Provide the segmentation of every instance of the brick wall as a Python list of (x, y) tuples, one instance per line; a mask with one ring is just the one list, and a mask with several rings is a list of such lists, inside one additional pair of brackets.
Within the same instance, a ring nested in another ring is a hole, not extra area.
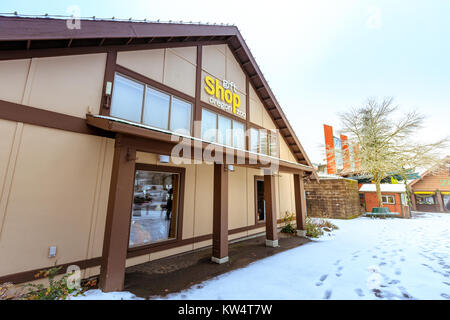
[(346, 179), (321, 179), (319, 184), (314, 180), (305, 184), (305, 188), (307, 208), (307, 212), (308, 216), (313, 217), (338, 218), (348, 218), (363, 213), (360, 202), (358, 187), (357, 181)]

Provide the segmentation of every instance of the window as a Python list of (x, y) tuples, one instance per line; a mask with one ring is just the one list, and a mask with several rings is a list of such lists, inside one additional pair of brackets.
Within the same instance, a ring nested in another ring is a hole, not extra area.
[(243, 123), (215, 113), (206, 109), (202, 109), (202, 139), (206, 141), (215, 142), (223, 145), (232, 146), (241, 149), (245, 149), (245, 126)]
[(153, 89), (148, 86), (146, 92), (145, 105), (144, 110), (143, 123), (148, 125), (163, 129), (168, 129), (168, 124), (170, 104), (170, 97), (169, 95)]
[(278, 144), (277, 135), (273, 132), (269, 130), (250, 128), (250, 151), (272, 156), (278, 157)]
[(172, 100), (172, 107), (170, 117), (170, 130), (176, 132), (187, 135), (190, 134), (191, 114), (191, 104), (177, 98), (173, 97)]
[(243, 123), (233, 120), (233, 146), (239, 149), (245, 149), (245, 126)]
[(395, 204), (395, 196), (393, 195), (383, 195), (382, 198), (382, 203), (385, 204)]
[(203, 109), (202, 112), (202, 139), (206, 141), (215, 142), (216, 142), (217, 138), (217, 116), (216, 114), (205, 109)]
[(132, 215), (129, 240), (129, 247), (135, 247), (177, 238), (178, 208), (178, 202), (180, 190), (180, 173), (168, 172), (161, 172), (137, 169), (135, 173), (134, 194), (132, 209)]
[(231, 119), (218, 115), (218, 137), (217, 142), (224, 145), (228, 145), (230, 146), (232, 145), (231, 140), (232, 127), (232, 123)]
[(435, 203), (434, 195), (425, 195), (415, 194), (416, 198), (416, 200), (417, 204), (426, 205), (434, 205)]
[(252, 128), (250, 130), (250, 151), (258, 153), (259, 151), (259, 147), (258, 149), (259, 143), (259, 130)]
[(114, 87), (111, 105), (110, 115), (119, 118), (148, 125), (154, 127), (188, 135), (191, 133), (191, 122), (192, 104), (166, 93), (125, 77), (119, 74), (115, 74)]
[(112, 98), (110, 114), (112, 116), (128, 120), (135, 122), (141, 122), (141, 118), (142, 106), (144, 91), (144, 85), (121, 76), (117, 75), (116, 74), (114, 84), (114, 90)]

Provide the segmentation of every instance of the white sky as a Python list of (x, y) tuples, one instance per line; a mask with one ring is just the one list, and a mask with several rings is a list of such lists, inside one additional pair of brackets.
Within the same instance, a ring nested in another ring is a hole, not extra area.
[(409, 0), (363, 0), (243, 1), (161, 1), (143, 0), (114, 1), (110, 0), (90, 1), (43, 0), (39, 1), (1, 0), (0, 12), (18, 12), (24, 14), (67, 14), (67, 8), (72, 5), (79, 6), (82, 16), (110, 17), (160, 20), (215, 22), (233, 23), (238, 26), (248, 45), (311, 160), (315, 162), (323, 162), (323, 123), (331, 125), (338, 131), (340, 122), (337, 113), (362, 105), (367, 98), (393, 96), (402, 110), (416, 109), (428, 115), (425, 128), (419, 135), (421, 139), (434, 140), (450, 134), (450, 19), (450, 1), (440, 0), (429, 1)]

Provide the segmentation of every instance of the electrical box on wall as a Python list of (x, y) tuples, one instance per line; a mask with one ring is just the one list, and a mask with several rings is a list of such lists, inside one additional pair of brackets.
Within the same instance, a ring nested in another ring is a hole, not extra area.
[(170, 161), (170, 157), (167, 155), (159, 155), (159, 162), (162, 163), (169, 163)]
[(51, 258), (56, 256), (56, 246), (51, 246), (49, 249), (49, 253), (48, 257)]

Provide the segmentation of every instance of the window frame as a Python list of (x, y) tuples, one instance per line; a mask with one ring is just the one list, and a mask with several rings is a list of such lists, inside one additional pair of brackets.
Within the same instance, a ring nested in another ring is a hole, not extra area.
[[(125, 73), (118, 71), (114, 71), (114, 83), (117, 75), (127, 79), (135, 82), (144, 86), (141, 105), (141, 109), (140, 122), (136, 122), (131, 120), (114, 116), (110, 114), (110, 116), (119, 119), (151, 127), (157, 129), (169, 131), (174, 133), (178, 133), (176, 131), (171, 129), (171, 122), (172, 104), (174, 98), (184, 102), (190, 105), (189, 133), (189, 137), (193, 135), (193, 119), (194, 113), (195, 103), (182, 97), (181, 96), (160, 88), (157, 86), (137, 79)], [(147, 88), (157, 91), (161, 93), (169, 96), (169, 107), (167, 123), (167, 129), (144, 123), (144, 113), (147, 96)], [(111, 110), (114, 93), (114, 84), (113, 85), (113, 89), (111, 95), (111, 104), (109, 109)]]
[[(382, 195), (382, 200), (382, 204), (393, 205), (397, 204), (396, 203), (396, 199), (395, 195)], [(393, 199), (393, 201), (391, 204), (388, 199)], [(386, 201), (383, 199), (384, 198), (386, 198)]]
[[(183, 226), (183, 214), (184, 206), (186, 168), (180, 167), (166, 166), (140, 163), (136, 163), (134, 173), (138, 170), (158, 172), (166, 172), (180, 175), (179, 191), (178, 204), (176, 237), (172, 239), (163, 240), (156, 242), (133, 247), (129, 247), (129, 243), (132, 219), (132, 207), (130, 210), (130, 216), (128, 230), (127, 258), (141, 255), (161, 250), (165, 250), (165, 247), (171, 247), (175, 244), (179, 244), (182, 240)], [(134, 188), (135, 182), (135, 175), (134, 175), (132, 188)]]
[[(202, 119), (201, 134), (200, 132), (201, 139), (207, 142), (216, 143), (222, 146), (235, 148), (239, 150), (247, 150), (246, 144), (245, 133), (246, 124), (245, 121), (240, 121), (232, 117), (229, 117), (221, 113), (216, 112), (212, 110), (209, 108), (202, 107), (201, 110), (202, 115)], [(216, 124), (215, 128), (216, 132), (215, 137), (215, 141), (205, 140), (203, 137), (203, 112), (204, 110), (215, 115), (215, 120)], [(219, 117), (226, 118), (224, 119), (230, 120), (231, 124), (231, 145), (223, 144), (218, 141), (219, 131)], [(242, 125), (244, 129), (244, 134), (243, 149), (237, 148), (234, 144), (234, 123), (236, 122)]]
[[(252, 130), (256, 130), (258, 133), (257, 153), (262, 155), (274, 157), (279, 158), (280, 154), (280, 149), (279, 138), (276, 132), (275, 132), (270, 129), (254, 126), (250, 126), (247, 128), (251, 131)], [(261, 131), (265, 131), (266, 135), (266, 140), (267, 154), (261, 152)], [(254, 152), (256, 151), (251, 150), (252, 142), (252, 136), (253, 135), (249, 134), (249, 143), (248, 150)], [(272, 138), (275, 140), (275, 145), (276, 145), (273, 155), (271, 146)]]

